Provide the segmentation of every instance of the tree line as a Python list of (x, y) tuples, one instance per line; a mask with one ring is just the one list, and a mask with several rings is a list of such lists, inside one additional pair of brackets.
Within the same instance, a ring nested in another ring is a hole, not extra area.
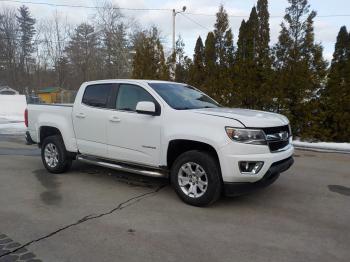
[[(23, 93), (49, 86), (57, 86), (67, 89), (76, 90), (83, 81), (108, 78), (128, 78), (132, 72), (131, 63), (134, 37), (140, 30), (135, 22), (125, 17), (111, 2), (105, 2), (103, 8), (96, 9), (95, 13), (91, 15), (91, 20), (73, 27), (68, 21), (57, 12), (53, 13), (52, 18), (43, 20), (36, 20), (31, 14), (28, 6), (22, 6), (16, 10), (12, 8), (3, 8), (0, 12), (0, 59), (0, 84), (6, 84)], [(136, 32), (131, 35), (131, 31)]]
[[(236, 45), (234, 43), (232, 31), (229, 25), (228, 15), (223, 6), (219, 6), (213, 31), (209, 32), (204, 40), (199, 36), (196, 43), (192, 60), (184, 55), (184, 44), (180, 37), (176, 43), (175, 53), (165, 61), (163, 52), (161, 47), (151, 49), (146, 45), (136, 46), (136, 56), (133, 62), (133, 78), (147, 78), (174, 79), (171, 73), (172, 65), (175, 64), (175, 73), (174, 80), (188, 83), (199, 88), (211, 96), (224, 106), (248, 108), (276, 112), (286, 115), (290, 120), (294, 136), (314, 140), (345, 142), (350, 140), (350, 35), (345, 26), (341, 27), (335, 46), (334, 54), (330, 66), (323, 56), (323, 46), (315, 41), (314, 26), (314, 20), (317, 14), (311, 9), (307, 0), (288, 0), (289, 5), (286, 9), (277, 43), (271, 47), (270, 40), (268, 0), (258, 0), (256, 5), (252, 9), (248, 20), (242, 20)], [(149, 32), (145, 36), (146, 40), (156, 43), (160, 38)], [(150, 62), (154, 68), (150, 70)]]
[(270, 45), (270, 30), (268, 4), (268, 0), (257, 0), (256, 6), (252, 8), (248, 19), (242, 21), (236, 41), (229, 24), (228, 15), (222, 4), (219, 8), (213, 30), (207, 33), (205, 40), (198, 36), (192, 58), (185, 55), (183, 39), (179, 35), (174, 52), (169, 52), (164, 48), (160, 31), (156, 26), (146, 29), (140, 27), (136, 21), (125, 16), (113, 4), (106, 2), (103, 8), (98, 8), (89, 23), (82, 23), (74, 27), (56, 13), (48, 21), (38, 21), (30, 15), (29, 7), (23, 6), (17, 10), (6, 8), (0, 11), (0, 59), (0, 84), (7, 84), (23, 93), (47, 86), (56, 86), (76, 90), (83, 81), (108, 78), (124, 78), (161, 79), (188, 83), (206, 92), (224, 106), (249, 108), (281, 113), (290, 119), (294, 135), (302, 138), (341, 142), (350, 140), (350, 34), (344, 25), (339, 31), (332, 60), (330, 66), (323, 56), (323, 46), (315, 41), (314, 28), (314, 20), (317, 14), (311, 9), (307, 0), (289, 0), (276, 45)]

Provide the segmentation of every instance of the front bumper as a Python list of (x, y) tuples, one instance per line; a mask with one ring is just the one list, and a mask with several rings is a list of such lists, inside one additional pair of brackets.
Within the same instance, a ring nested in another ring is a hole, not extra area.
[(273, 163), (261, 180), (252, 183), (248, 182), (224, 182), (224, 189), (225, 195), (230, 196), (236, 196), (246, 194), (251, 192), (268, 186), (272, 184), (279, 177), (280, 173), (285, 171), (289, 169), (292, 165), (294, 161), (293, 157), (289, 157), (289, 158)]
[[(229, 182), (247, 182), (252, 183), (261, 180), (268, 171), (272, 165), (272, 164), (288, 158), (293, 156), (294, 150), (291, 140), (289, 145), (284, 150), (276, 152), (271, 152), (267, 145), (252, 145), (250, 144), (236, 143), (232, 141), (229, 142), (218, 150), (218, 154), (221, 170), (222, 178), (224, 183)], [(264, 164), (260, 171), (254, 175), (242, 173), (239, 168), (239, 161), (247, 161), (251, 162), (260, 161), (264, 162)]]

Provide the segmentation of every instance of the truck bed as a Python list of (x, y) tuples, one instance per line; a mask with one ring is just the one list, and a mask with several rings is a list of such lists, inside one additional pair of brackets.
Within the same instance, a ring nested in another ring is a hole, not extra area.
[(49, 126), (56, 128), (62, 132), (62, 136), (66, 137), (67, 139), (65, 142), (67, 150), (76, 151), (76, 144), (72, 118), (73, 104), (28, 104), (27, 108), (28, 112), (28, 130), (33, 141), (37, 143), (41, 142), (39, 135), (39, 127)]

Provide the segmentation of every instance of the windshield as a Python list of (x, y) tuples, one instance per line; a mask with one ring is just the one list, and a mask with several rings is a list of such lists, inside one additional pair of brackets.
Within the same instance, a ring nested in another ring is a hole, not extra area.
[(213, 108), (221, 106), (208, 96), (196, 89), (188, 85), (183, 84), (171, 83), (148, 83), (166, 102), (170, 106), (175, 109), (180, 110), (192, 109), (209, 108)]

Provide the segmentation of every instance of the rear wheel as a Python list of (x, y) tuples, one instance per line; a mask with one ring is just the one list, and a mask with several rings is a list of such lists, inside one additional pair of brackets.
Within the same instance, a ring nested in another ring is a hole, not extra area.
[(220, 175), (219, 165), (217, 161), (213, 156), (206, 152), (193, 150), (184, 153), (177, 158), (171, 169), (171, 181), (179, 197), (185, 202), (191, 205), (198, 206), (205, 206), (213, 203), (220, 197), (222, 186)]
[(49, 172), (54, 173), (62, 173), (66, 171), (71, 167), (72, 161), (69, 157), (64, 145), (64, 143), (61, 136), (56, 135), (50, 136), (45, 138), (42, 144), (41, 149), (41, 155), (43, 163), (45, 167)]

